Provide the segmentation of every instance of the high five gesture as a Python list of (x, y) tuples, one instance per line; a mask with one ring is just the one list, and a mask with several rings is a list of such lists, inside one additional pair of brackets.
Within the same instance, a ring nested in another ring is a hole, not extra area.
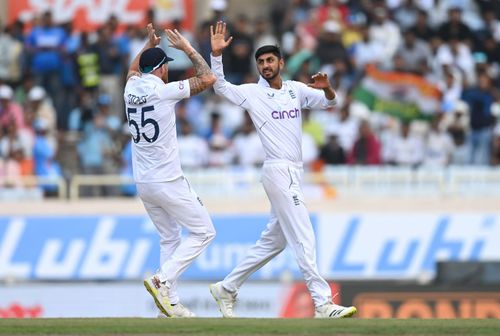
[(223, 50), (230, 44), (233, 39), (232, 35), (226, 40), (227, 27), (225, 22), (220, 21), (216, 23), (215, 30), (213, 26), (210, 26), (211, 40), (212, 55), (217, 57), (221, 55)]

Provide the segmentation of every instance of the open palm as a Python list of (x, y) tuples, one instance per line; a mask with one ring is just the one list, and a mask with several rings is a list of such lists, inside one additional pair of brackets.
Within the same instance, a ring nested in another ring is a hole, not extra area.
[(226, 48), (231, 42), (233, 38), (231, 36), (226, 40), (225, 36), (227, 31), (226, 23), (220, 21), (216, 23), (215, 30), (213, 26), (210, 26), (211, 38), (211, 44), (212, 52), (214, 56), (219, 56), (222, 52), (222, 50)]

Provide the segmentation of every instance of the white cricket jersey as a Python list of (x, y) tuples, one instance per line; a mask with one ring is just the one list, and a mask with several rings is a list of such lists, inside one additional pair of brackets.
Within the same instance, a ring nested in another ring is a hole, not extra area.
[(255, 126), (264, 148), (266, 160), (285, 160), (295, 162), (302, 162), (302, 152), (301, 148), (302, 132), (301, 109), (322, 108), (327, 108), (336, 104), (336, 99), (330, 100), (326, 99), (323, 91), (311, 88), (303, 83), (295, 81), (283, 81), (281, 89), (272, 89), (266, 80), (261, 77), (257, 84), (233, 85), (225, 80), (223, 71), (222, 56), (215, 57), (211, 54), (211, 68), (217, 79), (214, 88), (217, 94), (223, 96), (235, 104), (248, 110), (250, 116)]
[(188, 80), (172, 82), (166, 84), (157, 76), (150, 74), (140, 76), (133, 76), (127, 81), (124, 92), (125, 110), (132, 138), (132, 157), (134, 178), (137, 183), (172, 181), (182, 176), (176, 133), (175, 105), (178, 101), (189, 97), (190, 89)]

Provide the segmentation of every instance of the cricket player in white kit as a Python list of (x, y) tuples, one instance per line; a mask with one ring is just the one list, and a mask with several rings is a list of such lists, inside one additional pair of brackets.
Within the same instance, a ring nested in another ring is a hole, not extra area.
[[(148, 42), (132, 63), (130, 67), (124, 92), (127, 119), (133, 142), (133, 171), (138, 193), (146, 209), (160, 236), (160, 268), (157, 274), (144, 280), (144, 285), (153, 297), (158, 308), (166, 317), (194, 317), (193, 313), (179, 302), (176, 287), (178, 277), (215, 237), (215, 230), (208, 213), (198, 197), (191, 188), (181, 169), (176, 135), (175, 104), (212, 86), (215, 81), (214, 75), (202, 57), (178, 31), (165, 30), (167, 37), (172, 47), (182, 50), (191, 59), (197, 75), (187, 80), (168, 83), (168, 67), (167, 62), (171, 60), (162, 49), (156, 47), (160, 41), (150, 23), (148, 29)], [(189, 232), (187, 239), (181, 240), (181, 226)]]
[(301, 110), (305, 108), (327, 108), (336, 104), (335, 93), (330, 85), (326, 75), (320, 73), (313, 76), (313, 83), (308, 85), (295, 81), (283, 81), (279, 74), (285, 65), (277, 46), (265, 46), (258, 49), (255, 56), (260, 78), (257, 84), (234, 85), (226, 81), (224, 77), (222, 59), (222, 50), (230, 44), (232, 38), (225, 39), (226, 23), (218, 22), (215, 28), (211, 27), (211, 67), (218, 80), (214, 85), (215, 92), (248, 111), (263, 145), (266, 157), (262, 168), (262, 183), (272, 206), (271, 217), (259, 240), (249, 251), (247, 255), (224, 280), (210, 286), (210, 290), (216, 301), (224, 317), (234, 317), (233, 307), (238, 289), (249, 276), (283, 251), (287, 244), (293, 249), (297, 261), (315, 305), (315, 317), (322, 318), (349, 317), (356, 313), (356, 307), (344, 307), (333, 303), (331, 290), (328, 284), (319, 274), (316, 262), (315, 236), (305, 204), (301, 184), (303, 171), (301, 145), (302, 133)]

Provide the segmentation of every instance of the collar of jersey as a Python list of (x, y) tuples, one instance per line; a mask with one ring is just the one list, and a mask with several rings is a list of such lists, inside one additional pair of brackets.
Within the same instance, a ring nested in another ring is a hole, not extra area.
[[(259, 85), (270, 88), (270, 86), (268, 82), (269, 81), (267, 81), (261, 76), (259, 76), (258, 85)], [(285, 81), (283, 79), (282, 84), (282, 88), (278, 90), (283, 90), (285, 85)]]
[(151, 80), (159, 83), (164, 84), (163, 80), (161, 79), (157, 76), (150, 73), (146, 73), (148, 74), (143, 74), (143, 78), (147, 80)]

